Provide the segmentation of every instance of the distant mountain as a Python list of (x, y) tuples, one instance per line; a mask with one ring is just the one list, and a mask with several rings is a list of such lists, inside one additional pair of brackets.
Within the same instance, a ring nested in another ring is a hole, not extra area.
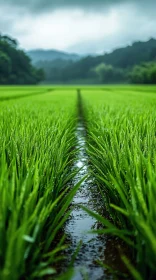
[(85, 72), (88, 71), (98, 65), (102, 63), (108, 64), (113, 66), (116, 67), (124, 69), (126, 68), (130, 68), (136, 65), (140, 64), (144, 62), (149, 62), (155, 60), (156, 60), (156, 39), (151, 38), (151, 39), (145, 42), (135, 42), (131, 45), (124, 47), (115, 49), (115, 50), (109, 53), (104, 53), (103, 55), (99, 55), (95, 56), (91, 55), (86, 57), (81, 58), (80, 60), (75, 62), (72, 67), (75, 67), (75, 71), (79, 71), (77, 69), (81, 68), (82, 70), (83, 66), (81, 65), (85, 65)]
[(119, 48), (108, 54), (104, 54), (101, 58), (102, 62), (113, 65), (115, 67), (119, 67), (124, 68), (131, 67), (140, 63), (145, 62), (151, 61), (156, 59), (156, 39), (151, 38), (151, 39), (145, 42), (140, 42), (142, 41), (135, 42), (131, 45), (126, 47), (120, 48)]
[(124, 69), (122, 70), (127, 71), (131, 69), (136, 65), (143, 63), (149, 62), (156, 61), (156, 40), (154, 39), (150, 39), (149, 41), (145, 42), (136, 42), (134, 43), (130, 46), (128, 46), (121, 48), (115, 50), (110, 53), (106, 53), (103, 55), (94, 56), (90, 56), (84, 57), (68, 66), (68, 65), (63, 69), (63, 73), (61, 70), (61, 77), (65, 77), (67, 81), (74, 80), (74, 81), (78, 79), (80, 80), (92, 78), (93, 73), (93, 69), (102, 63), (107, 65), (111, 65), (115, 68)]
[(37, 50), (33, 50), (27, 51), (27, 55), (31, 58), (33, 63), (35, 64), (40, 61), (51, 61), (51, 62), (55, 60), (62, 59), (60, 60), (65, 60), (78, 61), (81, 57), (79, 55), (71, 53), (72, 54), (64, 52), (55, 50), (49, 50), (35, 49)]
[(65, 83), (76, 82), (74, 83), (96, 82), (97, 78), (97, 74), (95, 72), (96, 67), (102, 64), (107, 65), (113, 67), (118, 74), (125, 73), (125, 74), (131, 71), (135, 65), (139, 65), (143, 63), (156, 61), (156, 39), (153, 38), (145, 42), (135, 42), (131, 45), (125, 47), (119, 48), (115, 50), (110, 53), (105, 53), (102, 55), (97, 55), (81, 56), (74, 54), (70, 54), (63, 52), (55, 51), (51, 50), (47, 51), (40, 50), (32, 51), (28, 52), (29, 56), (32, 58), (33, 62), (37, 68), (43, 68), (45, 75), (45, 80), (49, 82), (58, 83)]

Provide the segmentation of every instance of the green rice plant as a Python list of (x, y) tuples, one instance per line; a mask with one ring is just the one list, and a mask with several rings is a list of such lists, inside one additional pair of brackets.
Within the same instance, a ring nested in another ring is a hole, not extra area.
[(87, 132), (88, 152), (90, 160), (90, 170), (91, 174), (94, 178), (103, 202), (103, 215), (96, 214), (89, 210), (85, 209), (88, 213), (96, 218), (105, 228), (95, 231), (101, 234), (108, 234), (117, 235), (130, 245), (133, 255), (133, 267), (126, 257), (122, 257), (126, 265), (130, 269), (134, 279), (154, 279), (156, 272), (156, 210), (155, 206), (156, 196), (156, 156), (155, 152), (156, 148), (156, 96), (154, 90), (144, 92), (144, 88), (130, 88), (126, 89), (110, 87), (110, 91), (106, 90), (90, 93), (84, 90), (82, 95)]
[(0, 114), (0, 279), (4, 280), (19, 279), (42, 279), (46, 276), (57, 277), (57, 269), (63, 258), (62, 252), (66, 247), (64, 240), (63, 226), (70, 214), (69, 206), (81, 182), (71, 189), (70, 184), (71, 180), (75, 175), (73, 164), (77, 151), (73, 149), (76, 145), (75, 131), (76, 127), (76, 94), (74, 92), (63, 94), (58, 91), (57, 93), (51, 92), (47, 93), (15, 100), (5, 101), (0, 104), (1, 109)]
[(16, 99), (25, 97), (30, 96), (41, 94), (43, 94), (47, 92), (52, 91), (53, 89), (49, 87), (44, 87), (38, 86), (40, 87), (34, 86), (9, 86), (11, 87), (5, 86), (1, 86), (0, 89), (0, 102), (8, 100)]

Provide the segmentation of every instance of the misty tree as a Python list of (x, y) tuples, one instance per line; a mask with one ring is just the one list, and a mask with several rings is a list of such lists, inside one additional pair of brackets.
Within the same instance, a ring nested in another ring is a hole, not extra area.
[(16, 40), (13, 39), (8, 36), (4, 36), (0, 34), (0, 84), (35, 84), (39, 82), (44, 79), (44, 74), (42, 70), (43, 69), (37, 69), (33, 66), (32, 66), (30, 58), (26, 55), (24, 51), (18, 49), (18, 45)]
[(2, 84), (6, 82), (7, 80), (8, 75), (11, 73), (12, 66), (10, 57), (5, 53), (2, 51), (0, 51), (0, 83), (2, 83)]
[(150, 62), (148, 63), (144, 63), (140, 65), (135, 66), (130, 73), (130, 79), (132, 83), (141, 84), (155, 84), (156, 82), (156, 62)]
[(126, 77), (124, 71), (122, 69), (116, 68), (111, 65), (107, 65), (107, 64), (102, 63), (100, 64), (94, 68), (94, 70), (98, 78), (100, 83), (117, 83), (125, 80)]

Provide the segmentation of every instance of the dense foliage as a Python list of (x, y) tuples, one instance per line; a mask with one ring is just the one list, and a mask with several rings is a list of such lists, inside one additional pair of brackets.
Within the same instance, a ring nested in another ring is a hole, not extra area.
[(108, 233), (119, 237), (129, 244), (131, 249), (131, 259), (128, 259), (121, 251), (123, 260), (133, 276), (133, 278), (138, 280), (155, 279), (156, 275), (156, 235), (156, 222), (155, 224), (156, 214), (155, 204), (156, 196), (156, 156), (155, 152), (156, 146), (156, 139), (155, 135), (156, 127), (156, 104), (155, 87), (128, 87), (108, 87), (102, 90), (98, 90), (90, 92), (82, 90), (82, 98), (87, 129), (88, 154), (90, 161), (90, 170), (95, 179), (103, 205), (102, 216), (98, 215), (87, 210), (89, 214), (95, 217), (104, 227), (96, 231), (97, 233), (104, 234)]
[(132, 70), (129, 75), (130, 77), (131, 82), (137, 84), (156, 84), (156, 61), (155, 63), (151, 62), (153, 63), (146, 63), (139, 65), (135, 66)]
[[(2, 132), (0, 138), (0, 272), (0, 279), (4, 280), (35, 279), (57, 279), (58, 274), (67, 245), (65, 239), (63, 227), (72, 211), (71, 202), (84, 178), (81, 172), (82, 166), (79, 171), (75, 165), (78, 149), (78, 140), (75, 133), (79, 120), (78, 115), (81, 111), (81, 117), (86, 129), (85, 139), (87, 144), (88, 164), (87, 169), (90, 173), (90, 183), (95, 187), (98, 204), (96, 213), (82, 206), (82, 208), (99, 221), (93, 232), (104, 235), (109, 234), (122, 238), (127, 244), (129, 256), (121, 254), (122, 259), (135, 280), (155, 280), (156, 272), (156, 244), (155, 239), (156, 226), (155, 222), (156, 216), (155, 204), (156, 196), (156, 157), (155, 153), (156, 145), (156, 109), (156, 86), (127, 86), (87, 87), (77, 90), (72, 87), (65, 88), (33, 87), (13, 87), (0, 86), (0, 128)], [(103, 253), (107, 267), (111, 265), (106, 257), (107, 244), (105, 244)], [(67, 269), (68, 277), (65, 271), (64, 279), (69, 279), (73, 271)], [(80, 174), (80, 183), (75, 182), (75, 174)], [(77, 252), (71, 252), (72, 258), (76, 257)], [(100, 65), (101, 70), (105, 71), (105, 65)], [(122, 277), (120, 272), (119, 279), (130, 279)], [(91, 191), (90, 184), (85, 186)], [(81, 102), (81, 110), (77, 110)], [(115, 256), (110, 254), (112, 260)], [(112, 274), (117, 272), (112, 269)], [(79, 94), (77, 99), (76, 90)], [(111, 67), (107, 67), (110, 72)]]
[[(47, 91), (47, 88), (40, 88), (41, 93), (37, 93), (38, 88), (10, 87), (0, 87), (0, 97), (7, 96), (8, 100), (0, 103), (0, 130), (4, 132), (0, 135), (0, 247), (0, 280), (35, 279), (44, 279), (44, 276), (56, 274), (56, 269), (63, 257), (61, 252), (65, 248), (64, 244), (63, 231), (57, 239), (59, 231), (63, 226), (70, 213), (68, 208), (75, 193), (78, 187), (77, 185), (70, 190), (68, 184), (74, 176), (74, 169), (70, 167), (73, 166), (75, 152), (71, 148), (76, 145), (75, 133), (76, 117), (76, 93), (60, 92)], [(32, 92), (31, 97), (24, 97), (27, 92)], [(16, 96), (15, 100), (12, 98)]]
[(99, 64), (94, 70), (97, 75), (97, 77), (100, 83), (117, 83), (121, 82), (122, 83), (127, 78), (125, 73), (122, 69), (113, 67), (114, 66), (110, 65), (102, 63), (103, 64)]
[(40, 82), (44, 78), (44, 74), (42, 70), (41, 69), (37, 69), (33, 66), (32, 66), (30, 58), (25, 54), (23, 50), (18, 49), (17, 41), (7, 36), (0, 35), (0, 84), (36, 84)]
[[(39, 61), (34, 64), (38, 67), (42, 67), (45, 70), (46, 76), (45, 78), (47, 82), (60, 83), (140, 83), (144, 84), (149, 83), (156, 83), (155, 74), (154, 70), (156, 63), (156, 39), (151, 39), (146, 42), (135, 42), (130, 46), (123, 48), (117, 49), (110, 53), (98, 56), (90, 56), (84, 57), (75, 62), (71, 60), (65, 60), (59, 59), (52, 61)], [(147, 79), (143, 73), (141, 63), (153, 62), (146, 67), (149, 78)], [(139, 72), (138, 75), (140, 78), (133, 79), (137, 71)], [(136, 69), (136, 65), (140, 66)]]
[[(43, 80), (47, 83), (82, 83), (99, 84), (124, 83), (147, 84), (156, 84), (156, 39), (151, 39), (146, 42), (137, 42), (128, 47), (117, 49), (110, 53), (98, 56), (87, 56), (82, 58), (75, 55), (56, 52), (54, 51), (48, 51), (43, 54), (43, 50), (30, 52), (30, 57), (25, 52), (19, 49), (16, 40), (13, 39), (7, 36), (0, 35), (0, 84), (36, 84)], [(35, 65), (33, 67), (31, 63), (31, 57)], [(50, 59), (52, 54), (53, 60)]]

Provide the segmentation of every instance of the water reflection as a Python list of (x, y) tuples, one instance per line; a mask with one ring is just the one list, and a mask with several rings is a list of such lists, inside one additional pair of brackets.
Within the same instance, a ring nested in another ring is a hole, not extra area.
[[(92, 181), (86, 179), (86, 181), (82, 183), (81, 187), (77, 193), (73, 201), (73, 209), (71, 217), (69, 221), (66, 225), (65, 231), (70, 237), (72, 243), (70, 247), (70, 251), (74, 251), (78, 245), (80, 240), (82, 240), (82, 246), (76, 259), (74, 265), (76, 272), (73, 280), (84, 280), (83, 274), (87, 274), (89, 280), (97, 280), (104, 279), (104, 270), (100, 266), (95, 263), (97, 259), (103, 258), (105, 248), (105, 244), (104, 240), (99, 239), (97, 235), (90, 234), (86, 233), (91, 229), (96, 228), (96, 220), (91, 217), (77, 206), (80, 204), (90, 208), (90, 209), (95, 210), (94, 205), (92, 194), (90, 190), (90, 182)], [(73, 184), (75, 184), (81, 180), (85, 175), (88, 175), (88, 158), (86, 152), (85, 133), (85, 129), (80, 121), (77, 131), (77, 135), (78, 145), (79, 152), (77, 160), (75, 164), (77, 168), (81, 168), (80, 172), (79, 172), (74, 180)]]

